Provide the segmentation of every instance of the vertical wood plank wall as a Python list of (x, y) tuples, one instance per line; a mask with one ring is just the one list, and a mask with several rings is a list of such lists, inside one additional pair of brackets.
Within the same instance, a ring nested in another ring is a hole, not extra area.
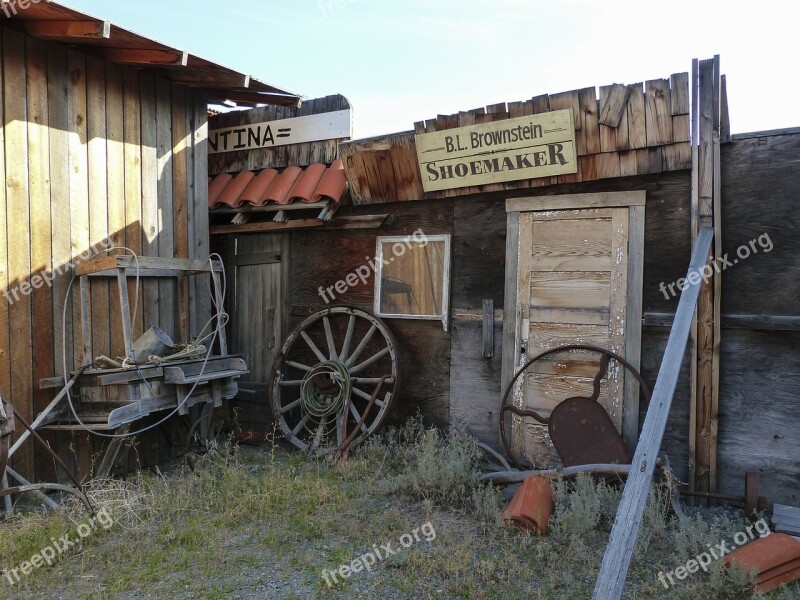
[[(77, 285), (67, 312), (66, 327), (61, 326), (63, 302), (73, 271), (71, 265), (106, 247), (106, 239), (146, 256), (205, 258), (208, 254), (207, 197), (207, 117), (205, 92), (175, 85), (134, 69), (124, 68), (52, 43), (43, 42), (0, 27), (2, 79), (0, 113), (0, 285), (4, 293), (0, 303), (0, 393), (29, 420), (52, 399), (52, 391), (38, 391), (38, 380), (61, 373), (64, 359), (72, 370), (83, 357)], [(93, 355), (123, 353), (118, 298), (107, 282), (97, 282), (92, 289)], [(147, 282), (141, 289), (135, 332), (156, 323), (176, 335), (176, 291), (171, 283)], [(85, 475), (103, 444), (82, 434), (45, 434), (46, 440)], [(57, 474), (52, 460), (28, 442), (14, 458), (13, 466), (24, 475), (39, 480), (53, 480)], [(193, 299), (192, 328), (195, 334), (211, 315), (205, 284), (197, 283), (200, 297)]]

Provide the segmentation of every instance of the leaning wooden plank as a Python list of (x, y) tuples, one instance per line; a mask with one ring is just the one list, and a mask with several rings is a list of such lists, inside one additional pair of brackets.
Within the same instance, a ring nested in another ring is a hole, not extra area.
[(630, 87), (620, 84), (611, 84), (613, 85), (601, 87), (601, 96), (599, 124), (613, 128), (618, 126), (623, 115), (626, 111), (627, 104), (630, 93)]
[(670, 94), (669, 81), (664, 79), (646, 81), (645, 102), (645, 113), (647, 146), (659, 146), (673, 142), (671, 98)]
[[(626, 483), (598, 576), (593, 596), (593, 600), (619, 600), (621, 597), (649, 493), (656, 464), (690, 331), (694, 308), (698, 298), (700, 286), (693, 276), (681, 294), (674, 324), (666, 346), (659, 373), (643, 425), (639, 443), (632, 461), (633, 469)], [(701, 270), (706, 263), (713, 239), (713, 228), (702, 228), (687, 273), (687, 277)]]

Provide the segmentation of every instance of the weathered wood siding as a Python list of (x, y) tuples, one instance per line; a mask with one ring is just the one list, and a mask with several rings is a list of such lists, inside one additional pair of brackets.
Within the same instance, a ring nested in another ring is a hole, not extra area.
[[(387, 320), (403, 347), (402, 364), (404, 384), (394, 416), (402, 416), (420, 408), (431, 421), (463, 426), (488, 443), (497, 446), (503, 310), (495, 310), (495, 346), (492, 358), (483, 358), (483, 299), (493, 299), (496, 309), (504, 305), (506, 197), (645, 190), (646, 202), (643, 299), (642, 374), (651, 385), (655, 382), (678, 298), (665, 295), (661, 288), (685, 276), (691, 252), (690, 171), (680, 171), (550, 186), (513, 192), (499, 192), (430, 201), (384, 204), (379, 211), (391, 213), (390, 225), (374, 232), (300, 232), (292, 234), (291, 257), (293, 322), (325, 305), (316, 290), (333, 284), (374, 254), (376, 235), (405, 235), (420, 227), (427, 233), (452, 233), (451, 326), (448, 334), (435, 322)], [(800, 498), (800, 439), (795, 432), (800, 428), (800, 332), (733, 329), (724, 322), (730, 315), (789, 316), (797, 322), (800, 291), (800, 244), (797, 205), (800, 185), (792, 170), (800, 151), (800, 133), (741, 140), (722, 146), (724, 252), (735, 259), (737, 249), (767, 232), (775, 247), (768, 253), (764, 249), (724, 271), (719, 448), (719, 490), (724, 493), (742, 494), (745, 470), (758, 470), (761, 476), (761, 492), (774, 502), (797, 503)], [(690, 397), (690, 354), (687, 350), (662, 448), (680, 479), (687, 477)], [(335, 302), (372, 309), (374, 280), (337, 298)], [(346, 209), (342, 214), (375, 213), (375, 205)], [(641, 418), (647, 408), (642, 401)]]
[[(415, 203), (409, 210), (401, 206), (394, 214), (394, 219), (378, 231), (352, 231), (292, 232), (290, 244), (290, 303), (291, 327), (295, 326), (305, 317), (327, 306), (317, 290), (321, 286), (328, 288), (375, 256), (377, 235), (407, 235), (421, 228), (428, 235), (453, 233), (453, 206), (451, 202)], [(388, 323), (398, 342), (402, 372), (402, 387), (394, 408), (394, 417), (413, 415), (419, 408), (430, 421), (443, 425), (449, 423), (450, 354), (450, 333), (444, 333), (441, 322), (389, 319)], [(360, 284), (334, 300), (330, 305), (343, 305), (354, 306), (372, 312), (374, 307), (374, 274), (365, 286)]]
[[(64, 359), (71, 370), (81, 358), (79, 295), (74, 288), (72, 308), (67, 311), (66, 332), (62, 328), (62, 307), (73, 271), (71, 265), (106, 247), (107, 238), (144, 256), (206, 257), (208, 253), (207, 178), (207, 106), (205, 94), (82, 54), (55, 43), (44, 43), (2, 26), (2, 127), (0, 131), (0, 258), (0, 285), (5, 293), (0, 308), (0, 392), (29, 420), (50, 401), (53, 392), (38, 390), (39, 379), (61, 373)], [(118, 300), (113, 287), (101, 281), (92, 287), (92, 354), (123, 354)], [(175, 290), (167, 283), (149, 282), (142, 286), (135, 331), (155, 323), (175, 333)], [(14, 458), (14, 468), (38, 479), (53, 479), (53, 462), (28, 443)], [(86, 474), (101, 443), (75, 434), (78, 466)], [(191, 311), (195, 331), (205, 323), (210, 305), (204, 292)], [(65, 458), (75, 460), (71, 451), (72, 436), (44, 434)], [(156, 435), (149, 443), (151, 454), (167, 449)], [(62, 335), (66, 335), (66, 348), (62, 351)]]
[[(340, 144), (340, 150), (355, 205), (427, 199), (455, 198), (463, 195), (515, 190), (689, 169), (691, 165), (691, 153), (689, 123), (689, 73), (677, 73), (668, 78), (651, 80), (626, 86), (617, 84), (597, 88), (591, 87), (549, 95), (544, 94), (522, 102), (501, 103), (452, 115), (439, 115), (434, 119), (416, 123), (414, 131)], [(415, 135), (498, 121), (569, 108), (573, 110), (579, 171), (571, 174), (424, 193), (417, 154)]]

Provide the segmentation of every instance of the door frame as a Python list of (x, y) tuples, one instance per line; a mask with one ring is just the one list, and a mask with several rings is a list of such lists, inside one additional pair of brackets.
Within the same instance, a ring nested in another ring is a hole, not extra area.
[[(516, 372), (516, 366), (521, 352), (516, 343), (519, 324), (521, 320), (521, 307), (518, 272), (520, 249), (520, 213), (565, 210), (582, 210), (600, 208), (629, 208), (628, 233), (628, 257), (625, 344), (625, 357), (638, 371), (640, 367), (642, 320), (642, 297), (644, 250), (644, 227), (646, 191), (638, 191), (589, 193), (511, 198), (506, 201), (507, 225), (503, 336), (500, 398)], [(639, 434), (639, 383), (632, 377), (625, 377), (623, 411), (623, 439), (632, 453), (635, 449)]]

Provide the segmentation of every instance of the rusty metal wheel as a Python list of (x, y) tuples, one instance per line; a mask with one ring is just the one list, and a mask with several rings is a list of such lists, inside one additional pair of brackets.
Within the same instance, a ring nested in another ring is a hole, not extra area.
[(384, 322), (367, 311), (348, 307), (333, 307), (316, 313), (305, 320), (288, 336), (276, 361), (271, 384), (271, 407), (276, 422), (287, 439), (303, 451), (331, 452), (340, 447), (351, 432), (358, 428), (359, 432), (348, 445), (354, 447), (379, 429), (385, 420), (399, 388), (398, 348), (393, 336)]
[[(565, 466), (595, 463), (626, 463), (630, 461), (629, 453), (605, 410), (598, 403), (601, 380), (606, 377), (612, 360), (616, 361), (636, 379), (648, 405), (651, 397), (650, 389), (636, 368), (621, 356), (607, 349), (592, 345), (579, 344), (560, 346), (543, 352), (527, 361), (517, 372), (507, 386), (500, 406), (500, 434), (502, 444), (511, 463), (521, 469), (521, 463), (513, 453), (506, 429), (506, 417), (508, 412), (520, 418), (532, 418), (541, 424), (547, 425), (551, 440)], [(592, 397), (568, 397), (558, 404), (549, 417), (543, 417), (535, 411), (518, 408), (508, 401), (517, 381), (533, 364), (550, 355), (575, 350), (590, 351), (602, 355), (594, 380)]]

